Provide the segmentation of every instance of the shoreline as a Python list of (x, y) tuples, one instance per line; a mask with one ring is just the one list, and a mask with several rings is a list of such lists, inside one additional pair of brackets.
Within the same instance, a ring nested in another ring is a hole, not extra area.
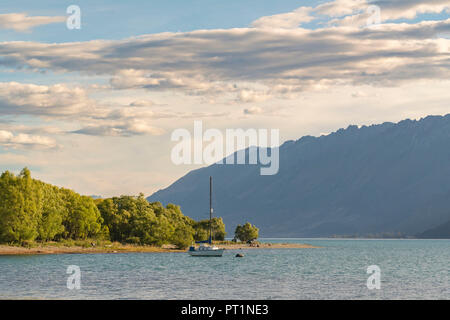
[[(160, 247), (152, 246), (121, 245), (117, 246), (82, 247), (80, 246), (66, 246), (44, 245), (29, 248), (18, 246), (0, 245), (0, 256), (11, 255), (29, 255), (52, 254), (80, 254), (131, 253), (183, 253), (187, 251), (186, 249), (177, 249), (172, 246), (168, 245)], [(264, 249), (296, 249), (321, 248), (307, 244), (277, 243), (260, 243), (256, 245), (241, 244), (237, 243), (235, 244), (217, 244), (217, 246), (226, 250), (241, 250)]]

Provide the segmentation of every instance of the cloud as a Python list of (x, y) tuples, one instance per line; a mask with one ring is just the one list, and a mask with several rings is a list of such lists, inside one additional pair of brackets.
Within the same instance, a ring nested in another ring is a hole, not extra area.
[[(62, 84), (56, 84), (52, 86), (28, 84), (13, 82), (0, 83), (0, 122), (4, 123), (3, 128), (30, 134), (46, 134), (61, 135), (72, 133), (88, 135), (109, 136), (160, 135), (165, 131), (154, 124), (161, 119), (177, 119), (222, 117), (228, 115), (228, 112), (196, 112), (166, 109), (160, 112), (151, 100), (142, 99), (134, 101), (125, 105), (115, 102), (107, 102), (90, 98), (86, 89), (81, 87), (73, 87)], [(1, 116), (18, 117), (30, 116), (34, 118), (41, 118), (48, 122), (58, 123), (58, 125), (34, 126), (18, 125), (1, 119)], [(73, 130), (62, 130), (61, 126), (69, 127), (78, 126), (82, 128)]]
[(300, 7), (292, 12), (262, 17), (252, 22), (252, 26), (258, 28), (278, 28), (287, 29), (298, 28), (301, 24), (315, 20), (310, 14), (313, 8), (309, 7)]
[(15, 132), (19, 132), (28, 134), (37, 135), (55, 135), (64, 133), (64, 130), (55, 126), (37, 126), (39, 127), (20, 124), (16, 124), (13, 122), (9, 123), (7, 123), (3, 125), (2, 124), (2, 129), (9, 131)]
[(18, 32), (26, 32), (33, 28), (37, 26), (63, 22), (67, 19), (63, 16), (29, 16), (25, 13), (10, 13), (8, 14), (0, 14), (0, 29), (11, 29)]
[[(109, 78), (108, 84), (89, 85), (89, 89), (65, 84), (45, 85), (25, 84), (14, 82), (0, 83), (0, 116), (33, 116), (55, 121), (69, 121), (80, 128), (68, 131), (82, 134), (124, 136), (159, 133), (162, 129), (153, 124), (157, 119), (174, 118), (213, 117), (229, 113), (223, 110), (207, 112), (184, 112), (177, 105), (175, 111), (158, 111), (153, 102), (144, 98), (123, 104), (93, 98), (90, 91), (103, 91), (103, 96), (115, 91), (138, 90), (149, 92), (167, 91), (201, 98), (204, 102), (214, 104), (261, 103), (274, 99), (297, 99), (307, 92), (324, 91), (340, 85), (389, 87), (426, 79), (450, 78), (450, 39), (440, 36), (450, 33), (450, 19), (438, 21), (426, 21), (411, 23), (383, 23), (377, 28), (361, 28), (369, 1), (338, 0), (311, 7), (302, 7), (289, 13), (260, 18), (254, 22), (252, 28), (201, 30), (189, 32), (152, 34), (121, 40), (98, 40), (70, 43), (0, 42), (0, 66), (11, 69), (44, 72), (48, 71)], [(449, 6), (445, 2), (436, 0), (425, 3), (407, 0), (393, 3), (381, 1), (369, 2), (380, 6), (384, 17), (402, 17), (425, 12), (440, 12)], [(324, 24), (314, 29), (306, 29), (298, 25), (326, 15), (335, 25)], [(257, 110), (246, 108), (248, 115)]]
[(314, 14), (324, 15), (330, 17), (338, 17), (352, 14), (356, 11), (361, 9), (362, 7), (366, 8), (370, 4), (365, 0), (337, 0), (333, 1), (329, 1), (319, 5), (314, 8)]
[(418, 15), (428, 13), (440, 13), (450, 8), (449, 0), (429, 0), (425, 1), (421, 0), (403, 0), (399, 1), (377, 0), (368, 1), (366, 0), (337, 0), (324, 3), (317, 6), (311, 11), (317, 15), (323, 15), (334, 18), (353, 15), (364, 12), (371, 6), (376, 6), (380, 8), (383, 21), (392, 20), (396, 20), (404, 18), (409, 19), (415, 19)]
[(44, 85), (26, 84), (15, 82), (0, 82), (0, 115), (31, 115), (54, 118), (85, 117), (96, 113), (99, 109), (94, 100), (90, 99), (84, 89), (80, 87), (70, 87), (64, 84), (57, 84), (48, 86)]
[(78, 130), (71, 132), (74, 133), (87, 135), (100, 136), (120, 136), (127, 137), (131, 136), (148, 134), (153, 135), (160, 135), (164, 133), (162, 129), (151, 126), (144, 121), (135, 120), (133, 121), (128, 121), (122, 122), (118, 124), (112, 125), (108, 125), (88, 126)]
[(154, 104), (154, 102), (149, 100), (135, 100), (129, 104), (129, 106), (134, 107), (146, 107), (153, 106)]
[(44, 149), (54, 149), (58, 147), (57, 143), (51, 138), (42, 136), (32, 135), (21, 133), (14, 135), (12, 132), (4, 130), (0, 130), (0, 146), (8, 148), (19, 149), (25, 148)]
[(172, 90), (181, 91), (190, 95), (200, 95), (204, 96), (221, 94), (235, 90), (232, 84), (218, 81), (215, 80), (205, 74), (194, 73), (190, 70), (183, 70), (180, 64), (180, 69), (171, 71), (161, 70), (158, 72), (150, 72), (144, 69), (140, 70), (132, 69), (119, 69), (110, 80), (111, 87), (118, 90), (131, 89), (162, 90)]
[(323, 3), (313, 7), (300, 7), (290, 12), (278, 14), (270, 16), (265, 16), (253, 21), (251, 25), (256, 28), (272, 28), (292, 29), (297, 28), (303, 24), (325, 17), (329, 19), (328, 24), (334, 24), (350, 26), (362, 26), (367, 24), (367, 20), (376, 13), (374, 10), (379, 8), (380, 12), (380, 21), (396, 20), (401, 19), (415, 19), (419, 14), (449, 12), (450, 5), (448, 0), (412, 0), (391, 1), (385, 0), (336, 0)]
[(359, 91), (352, 92), (351, 95), (353, 98), (364, 98), (368, 96), (364, 91), (362, 91), (358, 90)]
[(243, 90), (240, 90), (237, 97), (239, 102), (249, 103), (250, 102), (261, 102), (267, 100), (271, 98), (271, 96), (269, 93), (259, 90), (245, 89), (241, 89)]
[(264, 111), (259, 107), (249, 107), (251, 108), (247, 108), (243, 110), (243, 113), (247, 115), (257, 115), (262, 113)]
[(375, 5), (379, 6), (382, 11), (382, 21), (390, 20), (401, 19), (401, 18), (412, 19), (416, 18), (419, 14), (434, 13), (440, 13), (445, 11), (449, 12), (450, 4), (448, 0), (410, 0), (394, 1), (380, 0), (370, 1), (370, 5)]
[(285, 29), (297, 28), (306, 22), (325, 20), (327, 25), (351, 26), (356, 27), (367, 26), (369, 22), (373, 23), (373, 18), (379, 19), (379, 22), (389, 21), (393, 21), (401, 19), (413, 19), (422, 14), (449, 12), (450, 6), (448, 0), (403, 0), (399, 1), (377, 0), (336, 0), (323, 3), (313, 7), (301, 7), (291, 12), (268, 16), (259, 18), (252, 23), (252, 27), (263, 28), (287, 28)]
[(379, 19), (379, 22), (390, 21), (395, 21), (401, 19), (413, 19), (422, 14), (431, 13), (441, 13), (450, 10), (450, 5), (448, 0), (428, 0), (425, 2), (421, 0), (407, 0), (397, 1), (375, 0), (371, 1), (361, 0), (336, 0), (319, 5), (312, 10), (316, 15), (323, 15), (334, 18), (327, 23), (345, 26), (350, 26), (359, 27), (367, 25), (374, 22), (373, 18)]
[[(132, 106), (104, 104), (89, 97), (87, 91), (80, 87), (70, 87), (64, 84), (58, 84), (49, 86), (43, 85), (26, 84), (14, 82), (0, 83), (0, 116), (32, 116), (54, 121), (64, 122), (71, 125), (80, 123), (84, 128), (70, 132), (95, 135), (127, 136), (149, 134), (155, 135), (161, 134), (161, 130), (148, 124), (153, 118), (174, 116), (169, 114), (162, 114), (146, 109), (151, 103), (146, 100), (132, 102)], [(60, 134), (65, 133), (56, 127), (30, 128), (21, 126), (16, 128), (29, 133), (47, 133)], [(20, 136), (25, 139), (32, 136)], [(139, 104), (139, 108), (134, 107)]]
[[(448, 49), (449, 40), (437, 36), (450, 33), (450, 19), (439, 21), (425, 21), (411, 24), (401, 23), (382, 24), (377, 29), (342, 26), (331, 26), (313, 30), (300, 28), (292, 29), (249, 28), (222, 30), (204, 30), (182, 33), (162, 33), (121, 40), (79, 42), (75, 43), (50, 44), (30, 42), (8, 42), (0, 44), (0, 66), (21, 68), (27, 67), (32, 70), (80, 73), (87, 75), (110, 76), (110, 90), (142, 89), (149, 91), (169, 91), (207, 97), (211, 100), (221, 97), (234, 101), (251, 102), (270, 97), (292, 98), (305, 91), (326, 89), (335, 84), (366, 84), (390, 86), (421, 79), (436, 79), (449, 76)], [(256, 86), (264, 89), (259, 91), (251, 88)]]
[(300, 7), (290, 12), (267, 16), (262, 17), (252, 22), (252, 26), (258, 28), (275, 28), (290, 29), (297, 28), (303, 24), (325, 17), (329, 19), (328, 24), (334, 24), (350, 26), (361, 26), (366, 25), (369, 18), (375, 14), (374, 9), (379, 8), (381, 21), (404, 19), (413, 19), (421, 14), (449, 12), (450, 5), (448, 0), (403, 0), (399, 1), (385, 0), (336, 0), (323, 3), (313, 7)]

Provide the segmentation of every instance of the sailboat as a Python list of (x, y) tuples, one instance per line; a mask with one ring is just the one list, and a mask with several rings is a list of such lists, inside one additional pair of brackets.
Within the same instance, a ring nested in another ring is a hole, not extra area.
[(224, 249), (219, 248), (213, 245), (212, 244), (212, 216), (213, 212), (212, 203), (212, 178), (210, 175), (210, 213), (209, 234), (209, 238), (208, 240), (196, 242), (196, 243), (201, 245), (197, 248), (195, 246), (191, 246), (188, 251), (189, 255), (193, 256), (216, 257), (220, 257), (223, 255)]

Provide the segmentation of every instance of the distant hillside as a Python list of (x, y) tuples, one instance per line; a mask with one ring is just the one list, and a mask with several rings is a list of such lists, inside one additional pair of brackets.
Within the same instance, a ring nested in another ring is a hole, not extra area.
[(196, 219), (208, 217), (208, 176), (214, 176), (214, 200), (215, 214), (223, 217), (230, 233), (236, 225), (248, 220), (260, 227), (262, 236), (286, 237), (328, 236), (335, 234), (354, 234), (397, 233), (415, 235), (450, 220), (450, 115), (445, 116), (430, 116), (419, 121), (405, 120), (396, 124), (390, 123), (360, 127), (352, 126), (321, 137), (306, 136), (296, 141), (289, 141), (280, 146), (280, 169), (278, 174), (273, 176), (259, 176), (259, 165), (214, 165), (192, 171), (165, 189), (157, 192), (149, 197), (149, 201), (160, 201), (165, 204), (171, 202), (179, 204), (186, 214)]
[(450, 221), (447, 222), (435, 228), (433, 228), (422, 233), (418, 235), (418, 238), (431, 239), (449, 239), (450, 237)]

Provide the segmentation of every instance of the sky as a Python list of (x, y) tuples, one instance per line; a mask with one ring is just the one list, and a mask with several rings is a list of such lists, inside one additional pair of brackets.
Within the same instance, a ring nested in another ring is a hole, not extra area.
[[(194, 121), (202, 121), (205, 129), (279, 129), (281, 143), (307, 135), (320, 136), (351, 125), (368, 125), (450, 113), (450, 2), (438, 0), (404, 0), (266, 1), (262, 0), (78, 1), (45, 0), (37, 1), (3, 0), (0, 9), (0, 171), (10, 170), (17, 173), (27, 165), (35, 178), (88, 195), (112, 196), (143, 193), (147, 195), (166, 187), (191, 170), (203, 165), (175, 165), (171, 159), (171, 151), (175, 144), (170, 133), (179, 128), (193, 129)], [(80, 8), (80, 29), (69, 29), (66, 22), (72, 14), (66, 11), (71, 4)]]

